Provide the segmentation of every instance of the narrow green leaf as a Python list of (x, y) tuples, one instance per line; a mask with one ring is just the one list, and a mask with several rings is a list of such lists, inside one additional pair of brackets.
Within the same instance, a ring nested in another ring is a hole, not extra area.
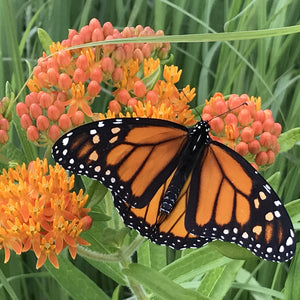
[(257, 256), (253, 255), (251, 251), (236, 244), (234, 244), (217, 240), (211, 243), (213, 248), (215, 246), (217, 250), (224, 255), (233, 259), (238, 259), (242, 260), (251, 259), (257, 259)]
[(138, 264), (130, 264), (128, 268), (123, 270), (124, 274), (129, 276), (149, 290), (155, 295), (159, 296), (163, 299), (181, 300), (183, 299), (188, 300), (202, 300), (209, 299), (196, 292), (191, 290), (185, 289), (171, 280), (171, 279), (159, 272), (145, 266)]
[(89, 207), (93, 207), (97, 204), (103, 199), (107, 192), (107, 188), (102, 184), (96, 180), (91, 180), (93, 179), (83, 176), (81, 176), (81, 179), (85, 187), (86, 191), (86, 192), (89, 196), (87, 203), (88, 208)]
[(4, 37), (2, 41), (9, 45), (9, 49), (10, 57), (12, 63), (13, 69), (13, 73), (12, 86), (15, 91), (19, 91), (22, 88), (24, 80), (24, 76), (22, 64), (21, 57), (18, 51), (18, 46), (17, 25), (15, 15), (16, 14), (15, 7), (12, 1), (6, 0), (2, 0), (1, 5), (2, 21), (5, 26), (1, 31)]
[(47, 55), (49, 55), (50, 54), (49, 45), (51, 45), (53, 41), (49, 35), (44, 29), (40, 28), (38, 28), (38, 36), (42, 46)]
[(154, 86), (159, 78), (161, 73), (161, 65), (159, 65), (152, 73), (142, 79), (142, 81), (145, 85), (147, 90), (152, 90)]
[(2, 285), (11, 298), (13, 300), (18, 300), (18, 298), (14, 291), (13, 287), (10, 285), (7, 279), (1, 269), (0, 270), (0, 283), (1, 281), (0, 288), (1, 286)]
[(300, 141), (300, 127), (298, 127), (290, 130), (281, 134), (278, 139), (278, 142), (280, 146), (280, 153), (285, 152), (291, 149), (296, 143)]
[(80, 21), (80, 22), (79, 28), (81, 28), (87, 24), (89, 23), (90, 14), (92, 9), (93, 9), (93, 0), (86, 0), (84, 4), (84, 5), (81, 16)]
[(74, 300), (83, 300), (81, 299), (90, 300), (99, 299), (108, 300), (110, 299), (102, 289), (95, 284), (95, 282), (90, 279), (82, 272), (73, 265), (68, 259), (61, 255), (58, 257), (60, 268), (56, 269), (48, 260), (45, 264), (46, 268), (52, 276), (64, 289)]
[(250, 291), (253, 298), (253, 299), (260, 300), (271, 300), (275, 298), (276, 299), (283, 299), (283, 293), (280, 292), (270, 288), (263, 287), (256, 279), (253, 275), (244, 269), (242, 267), (236, 277), (236, 281), (232, 285), (233, 288), (238, 288), (239, 290), (238, 294), (235, 299), (242, 299), (242, 297), (237, 297), (245, 290)]
[(112, 296), (112, 300), (119, 300), (120, 298), (120, 285), (116, 287), (114, 291)]
[(162, 269), (162, 273), (179, 283), (185, 282), (198, 276), (217, 267), (224, 265), (231, 261), (231, 259), (222, 255), (219, 251), (210, 245), (208, 245), (202, 248), (194, 250), (187, 250), (188, 254), (175, 261)]
[(214, 269), (207, 273), (204, 277), (197, 291), (201, 291), (204, 295), (216, 300), (223, 299), (225, 295), (231, 287), (235, 279), (237, 274), (242, 267), (244, 263), (243, 261), (236, 261), (238, 260), (230, 262), (223, 266)]
[[(84, 47), (93, 47), (101, 45), (115, 44), (130, 43), (146, 43), (159, 42), (182, 43), (196, 43), (201, 42), (228, 41), (253, 39), (257, 39), (278, 36), (290, 34), (295, 34), (300, 32), (300, 25), (296, 25), (287, 27), (271, 29), (255, 30), (250, 31), (228, 32), (196, 34), (171, 35), (159, 36), (151, 36), (128, 38), (120, 38), (111, 40), (86, 43)], [(67, 48), (70, 50), (82, 48), (82, 45), (78, 45)]]
[(138, 263), (150, 267), (154, 268), (155, 270), (159, 270), (166, 266), (167, 262), (166, 261), (166, 248), (155, 244), (147, 240), (138, 248), (137, 253)]
[(150, 247), (150, 243), (149, 241), (145, 241), (137, 250), (137, 261), (138, 263), (148, 267), (151, 267), (151, 262)]
[(294, 259), (293, 259), (290, 267), (285, 285), (285, 298), (283, 299), (287, 300), (300, 299), (300, 288), (299, 290), (300, 274), (299, 270), (300, 268), (300, 257), (299, 253), (300, 253), (299, 249), (299, 245), (298, 245)]
[(6, 155), (9, 160), (9, 161), (13, 161), (22, 162), (23, 160), (24, 154), (22, 150), (14, 145), (12, 142), (9, 142), (6, 146)]
[(120, 266), (118, 263), (106, 262), (97, 261), (90, 259), (84, 258), (87, 262), (102, 273), (113, 280), (120, 285), (125, 286), (126, 286), (127, 283), (124, 275), (121, 270)]
[(24, 32), (22, 36), (22, 38), (19, 45), (19, 50), (20, 56), (22, 56), (25, 45), (28, 40), (28, 37), (32, 28), (40, 13), (45, 7), (47, 4), (47, 2), (43, 3), (45, 4), (42, 4), (31, 19)]
[(272, 186), (275, 191), (278, 191), (279, 188), (281, 183), (281, 175), (279, 171), (275, 173), (267, 179), (268, 183)]
[(23, 161), (28, 164), (31, 161), (36, 160), (37, 156), (38, 158), (37, 149), (33, 143), (28, 140), (26, 133), (21, 127), (21, 126), (16, 124), (19, 124), (19, 121), (16, 120), (17, 117), (13, 115), (13, 119), (12, 123), (13, 123), (18, 135), (19, 139), (21, 143), (23, 152), (24, 152), (25, 156), (22, 161)]
[(289, 215), (292, 219), (295, 222), (300, 220), (300, 199), (296, 199), (298, 200), (294, 200), (286, 204), (285, 207)]

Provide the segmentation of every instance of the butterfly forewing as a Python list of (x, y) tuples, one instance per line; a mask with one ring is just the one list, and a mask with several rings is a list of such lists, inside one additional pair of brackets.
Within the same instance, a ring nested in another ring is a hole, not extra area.
[(145, 119), (125, 118), (123, 119), (109, 119), (87, 124), (74, 129), (59, 139), (55, 144), (52, 152), (54, 159), (66, 169), (80, 175), (85, 175), (99, 181), (121, 198), (134, 207), (143, 207), (148, 204), (156, 192), (173, 171), (178, 163), (181, 151), (187, 139), (187, 128), (167, 121), (157, 120), (153, 123), (151, 119)]
[[(236, 243), (250, 250), (255, 254), (267, 260), (280, 261), (288, 260), (293, 256), (295, 249), (295, 237), (292, 224), (284, 207), (275, 192), (264, 179), (250, 164), (234, 151), (220, 143), (213, 142), (207, 147), (205, 155), (199, 163), (199, 167), (194, 170), (191, 182), (191, 191), (187, 207), (186, 227), (189, 232), (204, 237), (210, 237)], [(210, 178), (214, 178), (212, 182)]]

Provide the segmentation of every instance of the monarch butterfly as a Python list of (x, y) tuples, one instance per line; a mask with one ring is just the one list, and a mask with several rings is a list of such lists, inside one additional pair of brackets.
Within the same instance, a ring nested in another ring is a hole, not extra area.
[(264, 259), (279, 262), (291, 259), (295, 251), (295, 235), (291, 221), (284, 207), (275, 192), (260, 174), (243, 158), (233, 150), (209, 137), (209, 125), (207, 121), (199, 121), (194, 127), (188, 128), (172, 122), (158, 119), (134, 118), (117, 118), (93, 122), (76, 128), (62, 136), (55, 144), (52, 149), (53, 158), (66, 169), (78, 174), (87, 176), (99, 181), (112, 191), (114, 203), (126, 225), (135, 229), (155, 243), (167, 245), (176, 249), (199, 247), (216, 239), (235, 243), (250, 250), (256, 255)]

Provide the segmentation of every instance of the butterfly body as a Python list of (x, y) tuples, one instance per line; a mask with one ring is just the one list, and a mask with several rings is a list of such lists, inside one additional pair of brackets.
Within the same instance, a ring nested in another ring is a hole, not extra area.
[(203, 152), (206, 146), (211, 140), (208, 134), (209, 130), (209, 127), (207, 122), (200, 121), (193, 127), (188, 130), (187, 141), (178, 163), (178, 166), (161, 203), (160, 211), (168, 215), (172, 210), (184, 185), (187, 180), (189, 175), (192, 171), (198, 164), (199, 160), (201, 160), (203, 156)]
[(56, 161), (72, 172), (90, 177), (99, 181), (112, 191), (114, 203), (126, 225), (135, 229), (155, 243), (167, 245), (176, 249), (199, 247), (215, 239), (232, 242), (251, 250), (255, 254), (265, 259), (279, 262), (291, 259), (295, 250), (295, 238), (292, 224), (284, 207), (274, 191), (263, 178), (247, 161), (234, 151), (224, 145), (210, 139), (208, 122), (200, 121), (190, 129), (172, 122), (156, 119), (122, 118), (124, 119), (110, 119), (90, 123), (76, 128), (59, 139), (53, 147), (53, 155)]

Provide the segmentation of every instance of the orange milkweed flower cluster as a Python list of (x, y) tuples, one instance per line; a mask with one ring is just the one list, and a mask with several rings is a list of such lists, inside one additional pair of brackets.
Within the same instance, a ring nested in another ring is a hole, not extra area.
[(27, 83), (30, 92), (25, 99), (25, 103), (18, 103), (16, 107), (17, 113), (20, 118), (21, 125), (27, 132), (28, 139), (39, 145), (52, 144), (62, 133), (82, 124), (85, 116), (92, 117), (91, 105), (100, 92), (102, 83), (112, 88), (119, 87), (120, 82), (124, 80), (124, 67), (130, 61), (139, 66), (145, 58), (152, 56), (166, 58), (170, 47), (170, 43), (130, 43), (79, 48), (70, 50), (68, 47), (85, 44), (90, 42), (107, 41), (119, 38), (125, 38), (163, 35), (163, 31), (155, 31), (149, 27), (143, 27), (139, 25), (135, 27), (125, 27), (121, 32), (112, 26), (111, 22), (105, 22), (102, 27), (100, 23), (95, 17), (85, 26), (81, 28), (79, 32), (73, 29), (69, 31), (68, 39), (49, 45), (51, 55), (47, 56), (44, 52), (43, 57), (38, 59), (38, 64), (33, 71), (33, 77)]
[(157, 118), (172, 121), (184, 125), (193, 125), (196, 121), (188, 104), (195, 96), (195, 88), (191, 89), (189, 85), (179, 91), (175, 85), (180, 79), (182, 70), (178, 70), (178, 67), (173, 65), (170, 66), (164, 65), (163, 76), (161, 80), (157, 79), (160, 67), (160, 59), (144, 59), (143, 66), (143, 76), (137, 76), (136, 74), (139, 70), (134, 61), (129, 61), (125, 69), (123, 80), (120, 84), (119, 88), (113, 93), (115, 97), (109, 104), (109, 108), (106, 114), (100, 114), (100, 119), (119, 117), (134, 117)]
[(31, 250), (33, 251), (38, 259), (35, 267), (39, 268), (44, 264), (47, 259), (57, 268), (59, 267), (58, 263), (57, 256), (67, 246), (72, 257), (75, 258), (76, 254), (77, 244), (86, 245), (90, 244), (79, 236), (82, 231), (88, 229), (92, 223), (92, 219), (87, 215), (88, 209), (83, 207), (87, 200), (87, 195), (84, 196), (81, 189), (78, 194), (69, 191), (74, 187), (74, 176), (68, 178), (65, 170), (57, 164), (53, 167), (48, 165), (46, 159), (42, 161), (38, 159), (29, 164), (27, 169), (25, 164), (6, 170), (0, 176), (0, 249), (4, 249), (5, 253), (5, 262), (9, 261), (11, 249), (17, 254)]
[[(206, 100), (202, 115), (203, 120), (210, 120), (211, 131), (210, 133), (212, 138), (230, 147), (243, 156), (257, 169), (262, 169), (271, 164), (275, 161), (275, 155), (279, 152), (280, 148), (277, 139), (281, 133), (281, 125), (274, 122), (271, 109), (261, 110), (261, 98), (250, 97), (246, 94), (238, 95), (234, 94), (230, 95), (227, 101), (221, 93), (216, 93), (208, 100)], [(234, 109), (227, 113), (225, 112)], [(244, 103), (248, 105), (241, 105)]]

